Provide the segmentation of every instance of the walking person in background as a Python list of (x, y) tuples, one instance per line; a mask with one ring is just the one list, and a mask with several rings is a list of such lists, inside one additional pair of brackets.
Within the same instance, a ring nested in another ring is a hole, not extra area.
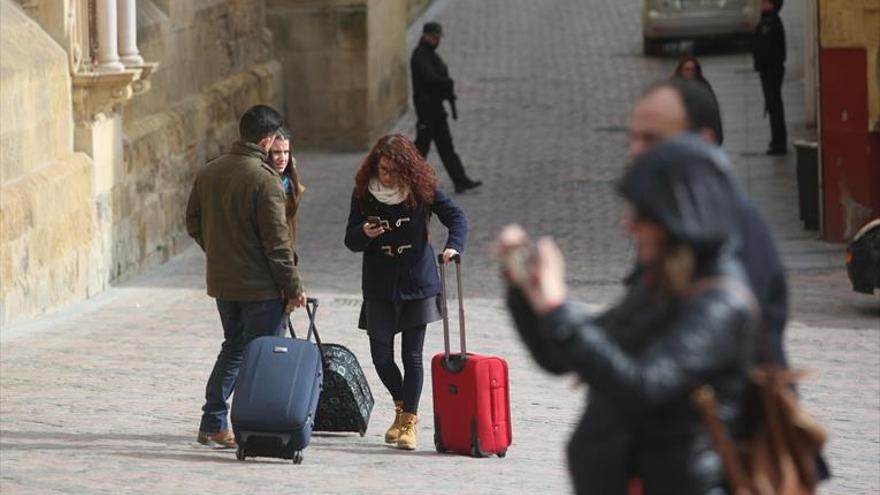
[(228, 426), (228, 398), (232, 393), (245, 346), (256, 337), (283, 332), (284, 312), (304, 305), (306, 300), (294, 260), (289, 227), (285, 214), (285, 196), (280, 175), (268, 162), (268, 154), (282, 125), (282, 116), (269, 106), (257, 105), (247, 110), (240, 119), (239, 130), (240, 140), (234, 143), (230, 152), (212, 161), (197, 173), (186, 210), (187, 232), (205, 251), (207, 270), (207, 294), (215, 298), (224, 334), (224, 340), (206, 387), (206, 398), (197, 439), (198, 443), (235, 448), (235, 438)]
[(715, 93), (711, 85), (705, 77), (700, 63), (696, 57), (692, 55), (685, 55), (680, 60), (676, 67), (672, 77), (695, 82), (703, 85), (711, 95), (715, 103), (719, 108), (720, 114), (720, 107)]
[(453, 81), (449, 76), (447, 66), (436, 52), (443, 36), (442, 26), (434, 21), (424, 24), (422, 37), (411, 58), (411, 70), (414, 104), (417, 116), (417, 133), (415, 144), (421, 155), (427, 159), (432, 140), (436, 145), (441, 160), (451, 179), (456, 193), (461, 193), (481, 186), (482, 182), (473, 180), (468, 177), (459, 156), (455, 151), (447, 119), (447, 113), (443, 105), (443, 101), (449, 101), (453, 114), (453, 119), (457, 119), (456, 100)]
[(783, 4), (783, 0), (762, 0), (761, 7), (761, 19), (756, 28), (753, 40), (753, 56), (754, 68), (759, 74), (765, 103), (764, 107), (765, 115), (769, 115), (771, 130), (771, 139), (767, 155), (782, 155), (787, 154), (787, 134), (782, 95), (781, 91), (785, 72), (786, 48), (785, 32), (779, 13)]
[[(385, 442), (410, 451), (416, 448), (417, 412), (423, 384), (423, 345), (427, 324), (441, 319), (440, 300), (440, 284), (435, 254), (430, 242), (429, 222), (432, 212), (448, 230), (448, 237), (442, 254), (446, 262), (463, 251), (467, 234), (467, 223), (464, 213), (437, 186), (436, 174), (408, 138), (402, 135), (388, 135), (379, 139), (367, 156), (356, 174), (344, 244), (351, 250), (363, 253), (362, 276), (363, 303), (358, 327), (367, 330), (373, 363), (382, 382), (393, 399), (396, 413), (394, 422), (385, 435)], [(394, 340), (397, 333), (401, 334), (401, 354), (403, 365), (403, 375), (394, 360)]]
[(743, 405), (754, 352), (754, 306), (740, 264), (730, 253), (737, 241), (735, 229), (737, 192), (728, 175), (714, 161), (717, 153), (694, 136), (681, 136), (657, 145), (640, 156), (622, 178), (618, 189), (631, 207), (626, 228), (634, 241), (641, 270), (622, 301), (598, 317), (590, 317), (578, 306), (568, 301), (563, 256), (552, 239), (541, 239), (532, 249), (524, 231), (516, 225), (503, 230), (498, 242), (509, 284), (508, 305), (519, 333), (538, 363), (553, 374), (575, 373), (589, 386), (587, 408), (568, 446), (568, 462), (576, 494), (625, 494), (633, 477), (640, 480), (646, 494), (719, 495), (726, 493), (722, 464), (698, 413), (692, 405), (690, 392), (702, 385), (712, 385), (726, 425), (733, 432), (742, 432)]
[[(781, 366), (787, 366), (787, 359), (784, 347), (784, 333), (788, 316), (788, 290), (785, 269), (771, 230), (758, 208), (744, 195), (740, 194), (737, 198), (737, 225), (740, 241), (735, 254), (745, 267), (749, 284), (761, 307), (762, 326), (767, 337), (767, 352), (759, 356), (760, 360)], [(702, 86), (691, 82), (673, 79), (654, 84), (646, 90), (636, 103), (629, 119), (629, 153), (633, 161), (656, 144), (687, 132), (695, 134), (708, 144), (719, 146), (720, 117), (712, 99)], [(724, 167), (731, 176), (734, 171), (726, 158), (720, 157), (712, 163)]]

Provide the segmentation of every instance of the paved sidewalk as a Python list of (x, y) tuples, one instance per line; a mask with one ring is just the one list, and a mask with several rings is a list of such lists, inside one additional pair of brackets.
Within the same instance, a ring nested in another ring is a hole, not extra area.
[[(432, 11), (448, 33), (440, 50), (457, 81), (461, 119), (451, 125), (455, 141), (471, 175), (487, 182), (480, 191), (454, 197), (467, 213), (472, 227), (465, 259), (469, 349), (507, 357), (511, 367), (514, 443), (506, 459), (474, 459), (433, 453), (430, 378), (426, 375), (418, 452), (406, 453), (382, 445), (382, 435), (391, 418), (390, 400), (371, 366), (365, 336), (356, 329), (360, 259), (341, 246), (353, 174), (363, 154), (300, 153), (298, 159), (308, 189), (302, 207), (299, 248), (308, 291), (321, 298), (319, 328), (325, 341), (345, 344), (359, 356), (377, 401), (367, 436), (331, 435), (314, 437), (301, 466), (268, 459), (237, 463), (231, 451), (208, 449), (194, 443), (204, 386), (222, 337), (214, 303), (204, 293), (203, 255), (194, 247), (165, 265), (62, 312), (3, 329), (0, 335), (0, 493), (419, 493), (569, 493), (563, 447), (583, 407), (583, 391), (568, 377), (551, 377), (535, 367), (516, 338), (502, 304), (496, 266), (488, 256), (488, 244), (501, 226), (515, 220), (534, 232), (557, 236), (567, 255), (573, 296), (599, 308), (620, 295), (619, 281), (629, 265), (632, 252), (617, 223), (622, 207), (612, 188), (624, 161), (625, 135), (621, 131), (632, 101), (648, 82), (670, 74), (675, 58), (641, 58), (638, 2), (592, 0), (442, 0)], [(800, 389), (807, 405), (830, 429), (829, 457), (836, 476), (821, 493), (872, 494), (880, 492), (880, 315), (877, 298), (851, 293), (842, 265), (842, 246), (822, 243), (798, 224), (793, 153), (782, 160), (763, 157), (769, 126), (761, 118), (760, 88), (747, 54), (718, 53), (700, 57), (724, 109), (726, 144), (745, 188), (763, 209), (776, 234), (790, 272), (792, 318), (786, 338), (792, 361), (818, 372)], [(799, 133), (802, 84), (798, 77), (800, 4), (788, 1), (784, 13), (791, 51), (785, 98), (792, 139)], [(425, 359), (442, 348), (441, 324), (430, 325)], [(397, 127), (412, 135), (414, 122), (411, 113)], [(436, 224), (433, 238), (439, 247), (446, 235)]]

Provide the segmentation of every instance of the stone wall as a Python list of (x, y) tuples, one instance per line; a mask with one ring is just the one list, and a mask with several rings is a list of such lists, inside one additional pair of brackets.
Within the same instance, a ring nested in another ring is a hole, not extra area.
[(280, 65), (272, 57), (270, 36), (264, 25), (264, 6), (261, 0), (214, 0), (194, 2), (158, 2), (138, 0), (138, 25), (139, 47), (145, 59), (159, 61), (161, 68), (153, 77), (151, 90), (125, 106), (123, 125), (123, 172), (115, 182), (108, 201), (112, 212), (113, 243), (111, 253), (114, 280), (136, 273), (143, 267), (162, 262), (189, 244), (184, 225), (184, 211), (194, 173), (203, 164), (222, 153), (237, 136), (238, 117), (249, 106), (263, 102), (281, 110)]
[[(365, 149), (405, 111), (409, 99), (405, 33), (408, 21), (422, 11), (430, 0), (136, 0), (138, 46), (146, 62), (159, 62), (159, 69), (147, 78), (136, 68), (99, 77), (90, 72), (87, 0), (0, 0), (2, 101), (0, 131), (0, 324), (7, 324), (89, 297), (153, 264), (161, 263), (191, 243), (184, 233), (184, 210), (195, 170), (224, 151), (237, 136), (237, 119), (248, 106), (262, 102), (284, 110), (296, 135), (296, 145)], [(115, 78), (143, 78), (114, 97), (96, 97), (100, 83)]]
[(407, 10), (408, 24), (410, 24), (414, 21), (426, 10), (433, 0), (407, 0)]
[(407, 25), (407, 4), (399, 0), (267, 0), (267, 21), (275, 39), (275, 51), (283, 66), (285, 113), (295, 136), (296, 145), (351, 150), (363, 149), (405, 110), (408, 98), (404, 33)]
[(139, 48), (147, 61), (160, 62), (160, 70), (151, 77), (151, 90), (134, 98), (118, 112), (86, 122), (73, 112), (69, 54), (36, 22), (60, 17), (44, 9), (62, 8), (56, 1), (26, 1), (27, 13), (10, 0), (1, 0), (0, 101), (0, 166), (2, 213), (0, 220), (0, 324), (5, 324), (57, 308), (92, 295), (150, 265), (162, 262), (191, 243), (185, 235), (184, 210), (195, 170), (226, 149), (237, 136), (238, 117), (248, 107), (261, 102), (281, 109), (281, 67), (272, 55), (271, 33), (265, 27), (264, 0), (137, 0)]
[(0, 325), (20, 317), (56, 308), (72, 300), (81, 299), (102, 290), (104, 286), (95, 258), (94, 241), (95, 212), (92, 201), (92, 161), (87, 155), (73, 152), (73, 125), (69, 69), (65, 51), (17, 6), (9, 0), (0, 0), (0, 116), (0, 242)]
[(408, 102), (409, 86), (408, 55), (406, 51), (406, 31), (408, 23), (403, 20), (407, 18), (407, 6), (398, 0), (372, 0), (368, 14), (368, 25), (369, 39), (367, 73), (367, 91), (368, 119), (370, 132), (368, 146), (397, 121), (405, 110)]

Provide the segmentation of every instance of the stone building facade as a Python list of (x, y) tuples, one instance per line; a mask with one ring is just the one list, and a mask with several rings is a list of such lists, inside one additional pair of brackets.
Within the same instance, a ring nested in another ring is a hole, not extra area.
[(149, 266), (160, 263), (190, 244), (184, 229), (183, 213), (194, 171), (222, 151), (237, 137), (237, 118), (247, 107), (261, 102), (283, 110), (297, 135), (297, 144), (361, 150), (405, 109), (408, 96), (404, 32), (409, 18), (426, 6), (428, 0), (0, 0), (0, 209), (0, 326), (87, 298)]

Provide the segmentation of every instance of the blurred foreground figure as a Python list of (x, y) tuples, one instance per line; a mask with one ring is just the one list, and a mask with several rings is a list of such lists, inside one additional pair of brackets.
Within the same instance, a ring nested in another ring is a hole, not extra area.
[(568, 446), (569, 468), (577, 494), (626, 494), (629, 480), (639, 478), (646, 493), (725, 494), (723, 466), (689, 397), (693, 389), (705, 384), (713, 386), (724, 424), (734, 435), (742, 431), (741, 410), (753, 356), (754, 303), (739, 262), (735, 259), (737, 190), (721, 167), (713, 163), (718, 153), (692, 135), (667, 140), (643, 153), (623, 177), (618, 189), (633, 209), (627, 228), (636, 244), (640, 271), (622, 301), (600, 316), (592, 318), (566, 299), (564, 257), (551, 239), (542, 239), (532, 248), (525, 232), (517, 226), (507, 227), (498, 238), (498, 249), (509, 285), (508, 304), (518, 331), (538, 363), (553, 374), (575, 373), (589, 385), (588, 406)]

